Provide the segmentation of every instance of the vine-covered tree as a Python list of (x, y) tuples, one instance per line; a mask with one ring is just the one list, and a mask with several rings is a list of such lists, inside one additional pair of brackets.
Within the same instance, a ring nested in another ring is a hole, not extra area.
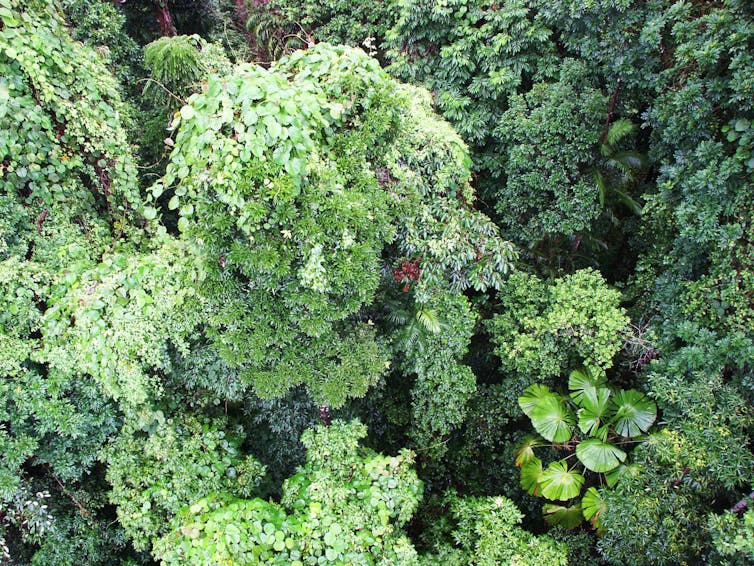
[(630, 0), (396, 0), (380, 3), (334, 0), (94, 0), (0, 0), (0, 475), (0, 562), (11, 564), (451, 564), (747, 564), (752, 561), (753, 369), (754, 6), (750, 1)]

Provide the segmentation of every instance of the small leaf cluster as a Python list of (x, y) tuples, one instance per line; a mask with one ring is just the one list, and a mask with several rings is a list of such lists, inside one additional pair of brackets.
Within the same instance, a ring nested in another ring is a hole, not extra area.
[(731, 564), (745, 564), (754, 560), (754, 510), (748, 509), (739, 516), (729, 511), (722, 515), (712, 515), (709, 521), (715, 547), (718, 553)]
[(504, 234), (521, 242), (538, 242), (546, 236), (566, 236), (587, 230), (599, 214), (598, 196), (590, 170), (595, 165), (601, 130), (600, 119), (607, 105), (606, 97), (590, 83), (587, 66), (580, 62), (565, 60), (561, 64), (558, 81), (537, 83), (526, 93), (511, 95), (507, 109), (496, 126), (495, 133), (500, 145), (506, 148), (506, 155), (503, 159), (503, 174), (506, 181), (494, 194), (496, 207)]
[(241, 455), (239, 448), (244, 436), (236, 432), (225, 433), (225, 423), (183, 414), (174, 419), (166, 417), (159, 411), (138, 421), (126, 421), (117, 438), (104, 449), (103, 457), (108, 463), (107, 478), (112, 487), (108, 498), (117, 507), (118, 519), (138, 551), (149, 549), (152, 543), (167, 531), (169, 521), (185, 506), (211, 493), (222, 492), (244, 496), (252, 494), (265, 470), (252, 457)]
[(501, 312), (493, 317), (487, 324), (503, 369), (523, 375), (538, 375), (542, 379), (561, 375), (581, 359), (586, 366), (604, 370), (611, 367), (613, 358), (622, 346), (622, 333), (630, 321), (620, 306), (620, 292), (607, 286), (602, 276), (594, 270), (585, 269), (547, 283), (534, 276), (521, 272), (512, 274), (506, 286), (498, 294)]
[(366, 434), (366, 428), (358, 422), (334, 421), (330, 427), (319, 426), (306, 432), (302, 439), (307, 449), (307, 461), (297, 474), (285, 481), (281, 504), (255, 499), (212, 497), (201, 499), (183, 511), (172, 523), (172, 530), (155, 545), (155, 555), (166, 564), (200, 564), (213, 563), (302, 565), (307, 564), (416, 564), (416, 552), (410, 542), (399, 530), (411, 517), (419, 501), (422, 485), (412, 468), (413, 454), (405, 450), (393, 457), (379, 455), (359, 447), (359, 442)]
[(556, 566), (564, 566), (568, 563), (565, 546), (544, 535), (536, 536), (520, 527), (523, 516), (512, 501), (502, 496), (472, 497), (461, 497), (450, 490), (443, 495), (443, 504), (448, 507), (449, 524), (445, 526), (452, 543), (444, 542), (435, 545), (433, 552), (421, 556), (421, 564), (431, 565), (436, 564), (485, 566), (527, 564), (544, 564)]

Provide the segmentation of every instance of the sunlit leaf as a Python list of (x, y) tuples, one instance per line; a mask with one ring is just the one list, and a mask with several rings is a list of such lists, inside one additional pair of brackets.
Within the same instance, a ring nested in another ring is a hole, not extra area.
[(609, 401), (611, 393), (609, 389), (605, 388), (594, 388), (590, 387), (584, 391), (581, 403), (582, 407), (578, 412), (578, 425), (580, 430), (585, 434), (590, 434), (601, 426), (604, 420), (611, 414)]
[(639, 391), (633, 390), (619, 391), (612, 400), (615, 410), (613, 427), (618, 434), (625, 437), (635, 437), (647, 432), (656, 419), (657, 409), (655, 402)]
[(607, 382), (604, 373), (600, 370), (593, 370), (589, 368), (579, 368), (570, 372), (568, 386), (571, 393), (570, 395), (576, 404), (582, 405), (582, 398), (585, 391), (590, 389), (594, 389), (605, 386)]
[(541, 459), (534, 457), (522, 465), (520, 482), (522, 487), (531, 495), (539, 495), (541, 490), (539, 482), (540, 483), (543, 471)]
[(558, 395), (553, 394), (539, 400), (535, 407), (532, 409), (530, 417), (534, 428), (546, 439), (552, 442), (565, 442), (571, 439), (573, 432), (573, 427), (575, 420), (573, 413), (562, 401)]
[(517, 445), (514, 451), (515, 461), (516, 465), (520, 467), (524, 464), (530, 461), (536, 457), (533, 450), (535, 447), (544, 445), (538, 437), (531, 435), (526, 435)]
[(531, 413), (533, 410), (542, 399), (556, 396), (547, 386), (538, 384), (532, 384), (524, 390), (523, 394), (519, 397), (518, 402), (524, 414), (531, 418)]
[(581, 506), (583, 515), (586, 520), (590, 521), (593, 526), (599, 531), (601, 530), (601, 517), (607, 510), (607, 506), (599, 491), (594, 487), (590, 487), (585, 493), (582, 499)]
[(607, 472), (618, 467), (626, 458), (626, 453), (614, 445), (599, 439), (592, 438), (579, 443), (576, 449), (577, 456), (587, 469), (600, 473)]
[(561, 460), (552, 463), (542, 472), (539, 483), (544, 497), (553, 500), (566, 501), (578, 496), (584, 483), (585, 479), (576, 469), (568, 469), (567, 461)]

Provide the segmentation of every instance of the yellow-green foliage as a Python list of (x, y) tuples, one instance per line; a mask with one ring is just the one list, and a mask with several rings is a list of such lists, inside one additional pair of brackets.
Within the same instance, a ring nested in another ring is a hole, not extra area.
[(239, 369), (241, 378), (263, 397), (280, 396), (291, 387), (303, 383), (318, 403), (339, 407), (350, 396), (362, 396), (384, 371), (388, 355), (372, 324), (356, 315), (374, 302), (382, 270), (403, 259), (421, 258), (423, 275), (416, 300), (425, 302), (433, 287), (454, 289), (499, 287), (514, 253), (485, 216), (471, 210), (473, 194), (469, 187), (468, 155), (462, 141), (431, 113), (427, 95), (402, 87), (379, 68), (378, 62), (357, 50), (323, 44), (281, 60), (270, 70), (244, 64), (225, 77), (211, 76), (204, 92), (191, 98), (176, 120), (175, 148), (163, 179), (152, 187), (153, 196), (168, 195), (168, 207), (177, 211), (181, 240), (193, 262), (191, 277), (201, 300), (209, 337), (225, 361)]
[(244, 435), (234, 432), (225, 433), (223, 420), (212, 420), (183, 415), (175, 419), (167, 418), (157, 412), (152, 421), (146, 420), (141, 423), (127, 422), (121, 430), (116, 440), (105, 448), (104, 454), (108, 462), (107, 478), (111, 485), (110, 499), (117, 507), (119, 521), (138, 550), (148, 549), (152, 542), (167, 531), (169, 522), (181, 509), (195, 501), (212, 493), (221, 492), (243, 496), (251, 495), (265, 470), (251, 456), (244, 456), (238, 451)]
[(611, 367), (613, 358), (623, 343), (623, 332), (630, 321), (620, 306), (620, 292), (607, 286), (601, 275), (593, 270), (581, 270), (548, 283), (525, 273), (515, 273), (500, 294), (500, 312), (488, 323), (503, 369), (538, 379), (561, 375), (569, 369), (583, 364), (604, 369)]
[(405, 450), (395, 457), (383, 456), (359, 447), (359, 441), (366, 436), (366, 427), (358, 422), (334, 421), (330, 427), (319, 426), (305, 433), (302, 440), (308, 451), (306, 465), (284, 483), (281, 504), (257, 500), (210, 497), (200, 500), (183, 511), (172, 524), (172, 530), (155, 545), (155, 555), (166, 564), (185, 565), (220, 564), (274, 564), (297, 565), (326, 563), (363, 565), (382, 564), (408, 565), (416, 563), (416, 553), (410, 541), (400, 530), (416, 510), (423, 486), (412, 467), (414, 455)]

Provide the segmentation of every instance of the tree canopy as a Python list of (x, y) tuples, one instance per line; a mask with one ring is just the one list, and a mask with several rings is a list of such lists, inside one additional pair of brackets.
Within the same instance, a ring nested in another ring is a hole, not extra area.
[(744, 0), (697, 2), (686, 0), (393, 0), (377, 3), (331, 0), (161, 0), (97, 1), (0, 0), (0, 473), (0, 562), (13, 565), (186, 564), (511, 564), (748, 564), (753, 560), (754, 352), (754, 5)]

